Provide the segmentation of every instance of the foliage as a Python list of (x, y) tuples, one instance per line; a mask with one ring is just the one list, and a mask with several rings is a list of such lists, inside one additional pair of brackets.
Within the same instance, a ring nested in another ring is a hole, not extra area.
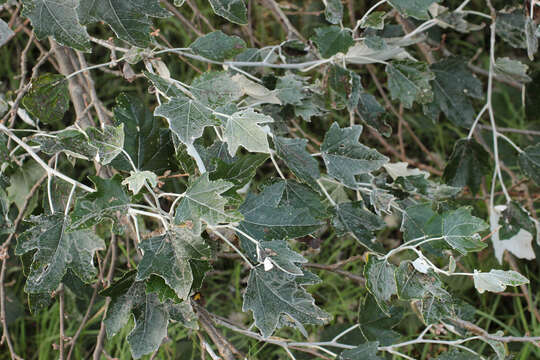
[[(538, 199), (540, 156), (537, 115), (523, 111), (520, 98), (530, 99), (540, 68), (534, 60), (540, 35), (534, 0), (508, 7), (495, 1), (394, 0), (365, 2), (330, 0), (308, 0), (287, 4), (270, 0), (249, 3), (243, 0), (174, 1), (140, 0), (7, 0), (0, 7), (0, 46), (6, 61), (9, 77), (0, 87), (0, 299), (5, 355), (37, 357), (17, 345), (30, 323), (55, 311), (54, 345), (38, 358), (206, 358), (239, 358), (435, 359), (538, 358), (539, 318), (533, 288), (538, 282), (538, 261), (540, 232), (534, 200)], [(519, 292), (520, 330), (506, 324), (487, 305), (511, 291)], [(13, 322), (8, 306), (15, 307), (19, 299), (21, 317)], [(521, 300), (527, 302), (531, 323), (526, 318)]]

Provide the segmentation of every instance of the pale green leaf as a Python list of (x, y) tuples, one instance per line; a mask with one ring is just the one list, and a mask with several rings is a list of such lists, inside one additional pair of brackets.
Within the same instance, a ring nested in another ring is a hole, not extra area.
[(500, 270), (492, 270), (488, 273), (475, 270), (473, 275), (474, 285), (478, 292), (482, 293), (486, 291), (495, 292), (501, 292), (505, 290), (507, 286), (517, 286), (529, 283), (529, 280), (517, 272), (510, 270), (506, 271)]
[(381, 312), (374, 297), (368, 294), (364, 298), (364, 299), (358, 312), (358, 318), (359, 328), (366, 341), (377, 341), (383, 346), (391, 345), (397, 342), (401, 335), (392, 329), (402, 320), (404, 311), (403, 308), (396, 306), (392, 306), (388, 309), (388, 313)]
[(171, 131), (179, 138), (181, 142), (187, 145), (192, 144), (194, 140), (202, 136), (205, 127), (215, 125), (215, 121), (211, 116), (211, 112), (202, 104), (183, 95), (179, 94), (168, 102), (161, 105), (155, 109), (154, 116), (162, 116), (168, 120)]
[(200, 232), (202, 221), (211, 226), (215, 226), (222, 222), (230, 222), (240, 220), (238, 215), (225, 210), (225, 206), (228, 201), (220, 195), (232, 187), (232, 183), (222, 180), (210, 181), (208, 173), (205, 173), (193, 182), (183, 196), (176, 210), (175, 222), (179, 224), (188, 221), (192, 221), (195, 234)]
[(528, 66), (517, 60), (511, 59), (506, 57), (496, 59), (495, 66), (495, 73), (510, 81), (514, 80), (525, 83), (532, 80), (527, 74)]
[(122, 185), (127, 185), (128, 187), (135, 195), (139, 193), (142, 188), (147, 184), (152, 188), (157, 187), (158, 179), (156, 174), (150, 171), (135, 171), (130, 172), (130, 176), (125, 179), (122, 183)]
[(269, 153), (270, 151), (267, 137), (267, 133), (259, 124), (274, 122), (273, 119), (269, 116), (255, 112), (252, 108), (239, 111), (228, 117), (223, 136), (228, 145), (229, 152), (233, 157), (240, 146), (244, 147), (247, 151), (256, 152)]
[(190, 90), (200, 102), (208, 106), (213, 107), (226, 105), (238, 99), (243, 95), (241, 88), (226, 71), (221, 72), (207, 72), (202, 74), (193, 81), (190, 86)]
[(2, 20), (0, 20), (0, 48), (4, 45), (12, 38), (15, 33), (11, 30), (6, 22)]
[(384, 17), (386, 13), (382, 11), (374, 11), (367, 16), (361, 24), (360, 23), (361, 28), (371, 28), (379, 30), (382, 30), (384, 27)]

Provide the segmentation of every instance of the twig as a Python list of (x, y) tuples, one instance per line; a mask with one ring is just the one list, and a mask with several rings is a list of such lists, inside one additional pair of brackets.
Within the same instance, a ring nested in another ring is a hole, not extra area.
[(64, 298), (64, 288), (62, 283), (61, 283), (58, 290), (57, 294), (59, 297), (59, 330), (60, 334), (59, 345), (59, 358), (60, 360), (64, 360), (64, 339), (65, 341), (64, 326), (65, 309)]

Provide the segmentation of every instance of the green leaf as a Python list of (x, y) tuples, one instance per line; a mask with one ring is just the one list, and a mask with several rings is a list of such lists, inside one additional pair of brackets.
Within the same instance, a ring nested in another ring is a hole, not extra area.
[[(170, 132), (166, 129), (160, 128), (159, 123), (152, 113), (139, 98), (122, 93), (116, 99), (113, 122), (117, 126), (123, 124), (124, 128), (124, 141), (123, 148), (129, 155), (135, 166), (139, 170), (148, 170), (158, 173), (170, 169), (172, 165), (170, 155), (173, 151), (171, 136)], [(122, 151), (112, 162), (112, 166), (118, 170), (129, 171), (134, 170)]]
[(306, 97), (304, 88), (305, 86), (303, 78), (291, 73), (287, 73), (287, 74), (278, 78), (275, 88), (277, 92), (277, 96), (282, 103), (285, 104), (297, 105), (299, 106), (303, 104)]
[(437, 3), (441, 0), (389, 0), (389, 3), (402, 14), (406, 16), (406, 17), (410, 16), (416, 19), (423, 20), (428, 20), (429, 18), (428, 9), (432, 3)]
[(488, 273), (475, 270), (473, 275), (474, 285), (478, 292), (482, 293), (486, 291), (495, 292), (501, 292), (505, 290), (507, 286), (517, 286), (529, 283), (529, 280), (517, 272), (510, 270), (506, 271), (500, 270), (492, 270)]
[(524, 83), (532, 81), (532, 80), (527, 74), (528, 66), (524, 64), (517, 60), (511, 59), (507, 57), (496, 59), (495, 66), (495, 73), (504, 78), (511, 81), (518, 81)]
[(33, 140), (41, 145), (39, 150), (49, 155), (54, 155), (60, 152), (63, 152), (71, 156), (88, 160), (94, 160), (97, 154), (98, 149), (94, 145), (90, 144), (87, 134), (80, 130), (65, 129), (56, 133), (54, 137), (36, 135)]
[(343, 15), (343, 6), (341, 0), (324, 0), (325, 6), (325, 10), (324, 14), (327, 21), (333, 24), (338, 24), (342, 21)]
[[(5, 188), (8, 196), (8, 206), (14, 203), (19, 211), (22, 211), (27, 196), (31, 189), (45, 173), (42, 167), (38, 163), (33, 160), (27, 160), (22, 167), (18, 167), (14, 173), (10, 176), (9, 181), (11, 184)], [(26, 211), (32, 211), (38, 202), (36, 198), (34, 203), (30, 203)]]
[(96, 161), (97, 161), (104, 165), (111, 163), (122, 151), (124, 144), (124, 125), (121, 124), (117, 126), (112, 126), (106, 125), (103, 130), (92, 127), (86, 129), (86, 133), (88, 134), (90, 144), (97, 149)]
[(483, 358), (479, 356), (466, 351), (461, 351), (454, 349), (452, 349), (448, 351), (443, 353), (434, 360), (480, 360)]
[(440, 298), (448, 297), (451, 295), (442, 288), (442, 283), (438, 276), (434, 272), (429, 272), (425, 274), (416, 270), (411, 261), (402, 261), (395, 272), (396, 283), (397, 287), (397, 295), (402, 300), (419, 300), (429, 295)]
[(191, 44), (190, 47), (195, 54), (200, 55), (208, 59), (216, 61), (223, 61), (232, 58), (246, 49), (246, 44), (242, 39), (237, 36), (229, 36), (219, 30), (200, 37)]
[(79, 0), (23, 0), (24, 5), (22, 15), (27, 17), (31, 20), (37, 39), (42, 40), (50, 35), (61, 45), (68, 46), (81, 51), (90, 52), (91, 50), (90, 39), (85, 27), (80, 24), (77, 15), (77, 8), (79, 5)]
[(454, 300), (450, 297), (442, 298), (429, 295), (416, 303), (423, 320), (426, 325), (437, 324), (447, 319), (452, 319), (457, 317), (456, 312), (456, 304)]
[(241, 25), (245, 25), (248, 23), (247, 14), (247, 9), (245, 5), (243, 0), (209, 0), (213, 10), (216, 14), (226, 19), (231, 22)]
[(434, 74), (430, 71), (428, 65), (422, 62), (416, 62), (409, 60), (403, 60), (401, 61), (394, 61), (386, 66), (386, 71), (388, 75), (388, 86), (392, 99), (398, 100), (407, 108), (411, 108), (414, 101), (423, 104), (430, 103), (433, 99), (433, 93), (429, 82), (435, 78)]
[(297, 325), (306, 324), (312, 324), (319, 325), (324, 323), (330, 316), (316, 306), (313, 298), (303, 287), (302, 277), (293, 276), (276, 269), (265, 271), (263, 266), (259, 265), (251, 270), (246, 291), (244, 295), (244, 301), (242, 310), (246, 312), (250, 309), (253, 313), (256, 327), (260, 330), (264, 338), (271, 336), (278, 326), (279, 319), (281, 314), (285, 314), (294, 319)]
[(519, 154), (519, 164), (522, 172), (536, 183), (540, 185), (540, 144), (537, 144), (526, 147), (523, 152)]
[(187, 299), (190, 293), (193, 281), (193, 275), (190, 263), (190, 259), (195, 259), (202, 260), (210, 256), (210, 249), (199, 235), (195, 235), (189, 230), (185, 228), (175, 228), (170, 230), (163, 235), (155, 237), (142, 241), (139, 245), (144, 254), (139, 265), (136, 280), (144, 280), (149, 278), (151, 274), (157, 275), (163, 278), (168, 286), (172, 288), (178, 297), (183, 300)]
[(255, 152), (270, 153), (270, 151), (267, 137), (267, 133), (259, 124), (274, 122), (273, 119), (269, 116), (255, 112), (252, 108), (248, 109), (239, 111), (228, 117), (223, 136), (228, 145), (229, 153), (234, 157), (240, 145), (250, 152)]
[(82, 24), (87, 24), (102, 21), (108, 24), (115, 33), (117, 37), (135, 46), (143, 48), (147, 47), (150, 43), (151, 22), (150, 17), (166, 18), (171, 15), (168, 11), (162, 8), (157, 0), (92, 0), (90, 1), (81, 1), (78, 10), (78, 17)]
[(179, 224), (188, 220), (192, 222), (195, 234), (200, 233), (202, 221), (211, 226), (215, 226), (222, 222), (229, 222), (236, 221), (240, 219), (238, 215), (225, 210), (225, 206), (228, 201), (220, 195), (232, 187), (232, 183), (222, 180), (210, 181), (208, 173), (205, 173), (192, 183), (184, 194), (176, 210), (175, 222)]
[(127, 324), (131, 313), (133, 313), (135, 321), (135, 326), (127, 337), (128, 342), (130, 345), (132, 356), (137, 359), (158, 349), (167, 334), (167, 328), (169, 320), (169, 309), (172, 305), (168, 303), (161, 304), (156, 294), (145, 294), (145, 287), (143, 282), (134, 282), (124, 294), (113, 298), (109, 306), (106, 318), (104, 322), (106, 327), (107, 336), (110, 338)]
[(204, 128), (208, 126), (216, 125), (215, 121), (211, 116), (211, 112), (202, 104), (183, 95), (179, 94), (168, 102), (161, 105), (154, 110), (154, 116), (162, 116), (168, 120), (170, 129), (179, 138), (181, 142), (187, 145), (192, 144), (194, 140), (202, 136)]
[(227, 72), (221, 71), (223, 72), (208, 72), (204, 73), (195, 79), (190, 86), (190, 90), (200, 102), (210, 107), (214, 107), (226, 105), (240, 98), (243, 94), (242, 90), (238, 84), (232, 78)]
[(348, 110), (353, 112), (358, 104), (360, 93), (363, 89), (361, 83), (360, 76), (353, 72), (345, 69), (334, 64), (330, 69), (329, 73), (328, 82), (330, 89), (339, 97), (342, 102), (346, 104)]
[(528, 15), (527, 17), (522, 9), (515, 9), (509, 13), (503, 12), (498, 12), (496, 19), (496, 34), (513, 47), (526, 49), (528, 48), (526, 31)]
[(303, 256), (290, 249), (287, 243), (281, 240), (274, 240), (272, 241), (264, 241), (260, 243), (261, 254), (260, 261), (263, 262), (268, 258), (272, 264), (278, 267), (278, 269), (292, 275), (298, 276), (303, 275), (303, 271), (297, 264), (307, 263), (307, 260)]
[(357, 241), (371, 251), (376, 251), (380, 252), (382, 249), (381, 245), (375, 242), (374, 231), (382, 229), (386, 226), (382, 219), (364, 208), (363, 203), (364, 202), (359, 201), (355, 202), (347, 202), (336, 205), (334, 218), (332, 223), (338, 233), (338, 234), (351, 233)]
[(69, 99), (68, 84), (63, 75), (53, 74), (44, 74), (32, 82), (32, 86), (29, 92), (22, 98), (22, 104), (29, 113), (44, 123), (49, 124), (61, 121), (69, 108)]
[(374, 11), (367, 16), (361, 24), (360, 23), (361, 28), (372, 28), (377, 30), (381, 30), (384, 29), (384, 17), (386, 13), (382, 11)]
[(115, 220), (117, 213), (127, 213), (131, 199), (126, 193), (121, 185), (122, 177), (118, 174), (109, 179), (104, 179), (95, 176), (89, 177), (96, 186), (97, 191), (89, 194), (77, 200), (74, 210), (71, 214), (72, 222), (72, 227), (76, 229), (90, 227), (108, 219)]
[(264, 154), (249, 154), (240, 157), (239, 159), (233, 162), (229, 163), (219, 159), (216, 162), (217, 166), (215, 170), (210, 173), (210, 180), (222, 179), (230, 182), (234, 184), (232, 188), (228, 190), (228, 194), (242, 188), (242, 187), (252, 180), (255, 175), (257, 168), (263, 164), (268, 159), (268, 155)]
[(340, 52), (345, 54), (351, 45), (352, 46), (354, 43), (350, 30), (342, 29), (338, 26), (329, 26), (326, 27), (315, 28), (315, 35), (311, 39), (317, 47), (323, 58), (328, 58)]
[(366, 279), (366, 288), (374, 297), (381, 310), (388, 315), (389, 311), (388, 301), (390, 300), (391, 296), (397, 293), (396, 281), (394, 275), (396, 268), (396, 266), (384, 260), (378, 259), (376, 255), (370, 254), (368, 256), (367, 262), (364, 268), (364, 275)]
[(273, 138), (277, 154), (285, 163), (294, 174), (302, 181), (309, 185), (313, 188), (319, 190), (316, 181), (321, 176), (318, 163), (305, 148), (308, 142), (306, 139), (291, 139), (277, 136)]
[(91, 231), (70, 231), (69, 219), (60, 213), (51, 215), (42, 215), (31, 219), (32, 227), (20, 236), (15, 251), (16, 255), (22, 255), (35, 250), (31, 267), (25, 287), (26, 293), (51, 293), (57, 289), (64, 275), (69, 268), (82, 280), (88, 284), (98, 272), (93, 263), (93, 256), (96, 251), (105, 249), (105, 242)]
[(360, 345), (353, 349), (345, 350), (341, 352), (337, 359), (340, 360), (362, 360), (366, 359), (375, 360), (382, 360), (384, 359), (376, 355), (378, 351), (379, 342), (375, 341), (376, 342), (367, 342)]
[(290, 180), (277, 182), (265, 188), (263, 192), (257, 195), (249, 193), (246, 199), (239, 209), (245, 218), (240, 224), (240, 229), (258, 240), (280, 240), (305, 236), (315, 231), (325, 223), (321, 219), (325, 217), (325, 210), (321, 203), (319, 195), (309, 188)]
[(388, 314), (381, 312), (373, 296), (367, 295), (364, 299), (358, 312), (359, 316), (358, 321), (360, 330), (366, 341), (377, 341), (383, 346), (387, 346), (396, 343), (399, 339), (401, 335), (392, 329), (394, 327), (402, 320), (404, 311), (402, 307), (392, 306), (388, 309)]
[(11, 30), (6, 22), (2, 20), (0, 20), (0, 48), (4, 45), (12, 38), (15, 33)]
[(425, 203), (414, 205), (407, 208), (404, 214), (402, 229), (405, 241), (422, 238), (436, 238), (440, 237), (454, 249), (465, 255), (468, 252), (480, 251), (488, 245), (480, 241), (478, 232), (485, 230), (488, 226), (482, 219), (475, 217), (471, 215), (471, 208), (467, 207), (463, 207), (438, 214), (433, 211), (430, 203)]
[[(357, 109), (360, 116), (363, 122), (376, 130), (384, 136), (388, 137), (392, 134), (392, 129), (384, 119), (385, 110), (373, 95), (366, 92), (361, 92), (359, 97)], [(382, 114), (384, 116), (380, 119)]]
[(158, 180), (157, 175), (150, 171), (140, 171), (134, 172), (132, 171), (130, 176), (123, 181), (122, 180), (122, 185), (128, 185), (128, 187), (135, 195), (139, 193), (142, 188), (147, 184), (152, 188), (157, 186)]
[(469, 186), (473, 194), (478, 192), (483, 176), (489, 172), (490, 168), (490, 161), (489, 156), (485, 150), (473, 139), (459, 139), (454, 145), (453, 151), (444, 170), (443, 177), (444, 182), (449, 185), (459, 187)]
[(445, 114), (448, 119), (456, 125), (466, 128), (470, 128), (474, 121), (476, 114), (474, 109), (468, 97), (479, 99), (483, 99), (482, 83), (469, 71), (465, 62), (458, 58), (452, 56), (430, 66), (431, 71), (435, 74), (435, 79), (432, 83), (433, 94), (434, 94), (432, 103), (424, 105), (424, 113), (430, 116), (433, 120), (437, 120), (441, 111)]
[[(154, 74), (147, 71), (143, 71), (145, 77), (149, 79), (155, 88), (161, 92), (167, 97), (172, 98), (179, 96), (183, 96), (184, 94), (180, 89), (174, 82), (169, 79), (166, 79)], [(121, 100), (122, 93), (119, 97)], [(118, 97), (117, 101), (118, 103)]]
[(356, 177), (357, 175), (366, 174), (378, 169), (384, 164), (388, 162), (388, 158), (384, 156), (375, 150), (367, 147), (357, 142), (362, 131), (362, 126), (357, 125), (341, 129), (337, 123), (333, 123), (329, 130), (325, 135), (323, 143), (321, 146), (321, 152), (329, 175), (341, 182), (346, 186), (355, 189), (358, 187)]

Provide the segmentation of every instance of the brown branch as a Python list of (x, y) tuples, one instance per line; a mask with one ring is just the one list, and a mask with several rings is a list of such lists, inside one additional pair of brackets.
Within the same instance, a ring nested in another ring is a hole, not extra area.
[(519, 342), (529, 342), (539, 346), (540, 336), (532, 337), (522, 336), (524, 337), (508, 336), (501, 336), (490, 334), (486, 331), (478, 326), (468, 321), (456, 318), (451, 320), (459, 326), (469, 331), (474, 334), (490, 340), (500, 341), (504, 343)]
[(300, 41), (306, 42), (306, 40), (301, 33), (297, 30), (284, 13), (276, 2), (275, 0), (258, 0), (269, 8), (274, 16), (280, 23), (283, 27), (287, 33), (287, 37), (290, 37), (290, 35), (295, 35)]
[(175, 6), (166, 0), (161, 0), (161, 1), (170, 12), (176, 17), (180, 20), (180, 22), (186, 26), (198, 36), (203, 36), (204, 34), (193, 25), (189, 20), (185, 18)]
[[(529, 311), (534, 315), (538, 322), (540, 322), (540, 314), (538, 309), (535, 305), (531, 295), (526, 285), (520, 285), (520, 289), (527, 302)], [(514, 256), (507, 251), (505, 251), (505, 260), (509, 263), (511, 268), (516, 272), (520, 272)]]
[(64, 326), (65, 311), (64, 294), (64, 288), (62, 283), (61, 282), (59, 289), (58, 293), (57, 293), (59, 297), (59, 329), (60, 333), (59, 344), (59, 358), (60, 360), (64, 360), (64, 350), (65, 352), (64, 343), (65, 339)]

